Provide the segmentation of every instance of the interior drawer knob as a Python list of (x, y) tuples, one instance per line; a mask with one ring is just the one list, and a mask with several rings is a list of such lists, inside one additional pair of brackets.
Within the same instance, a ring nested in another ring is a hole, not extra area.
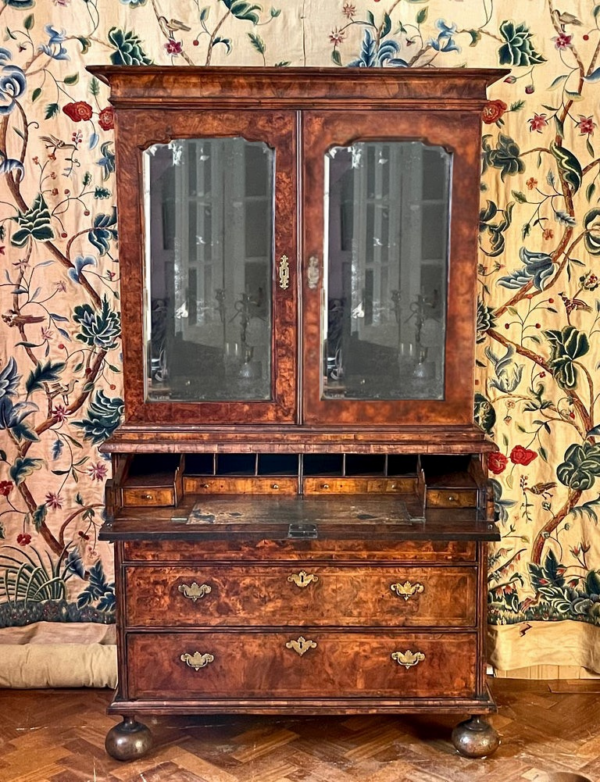
[(146, 493), (142, 495), (142, 499), (147, 500), (151, 500), (153, 499), (153, 495), (149, 493)]
[(420, 652), (415, 652), (408, 650), (405, 652), (393, 652), (390, 657), (400, 665), (408, 669), (417, 665), (425, 659), (425, 654)]
[(300, 588), (304, 588), (308, 586), (312, 583), (316, 583), (319, 581), (319, 577), (313, 574), (309, 574), (305, 571), (301, 570), (298, 574), (293, 574), (287, 577), (288, 582), (293, 582), (296, 586)]
[(407, 581), (403, 584), (399, 583), (392, 584), (390, 587), (391, 591), (395, 593), (398, 597), (402, 597), (406, 601), (415, 594), (419, 594), (424, 592), (424, 585), (418, 582), (413, 584), (409, 581)]
[(321, 483), (321, 488), (326, 490), (330, 488), (330, 485), (327, 483), (323, 483), (322, 485)]
[(197, 651), (193, 654), (185, 653), (180, 656), (180, 660), (190, 667), (197, 671), (208, 666), (210, 663), (214, 662), (215, 658), (212, 654), (208, 653), (203, 654)]
[(178, 591), (183, 594), (185, 598), (191, 599), (194, 603), (212, 592), (212, 587), (207, 584), (198, 585), (195, 581), (190, 585), (182, 584), (178, 587)]
[(305, 639), (302, 635), (296, 640), (290, 640), (285, 644), (286, 648), (290, 649), (296, 652), (299, 656), (303, 656), (306, 652), (317, 647), (317, 643), (311, 640)]

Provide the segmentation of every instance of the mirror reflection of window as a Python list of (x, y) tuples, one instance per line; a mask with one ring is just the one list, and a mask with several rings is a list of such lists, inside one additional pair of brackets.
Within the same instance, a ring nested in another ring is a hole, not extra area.
[(172, 140), (169, 144), (156, 144), (144, 153), (146, 225), (146, 258), (149, 299), (146, 303), (147, 364), (147, 399), (152, 400), (223, 401), (270, 399), (271, 380), (271, 285), (273, 254), (274, 151), (265, 144), (237, 138)]
[(322, 329), (326, 339), (324, 346), (323, 398), (374, 399), (442, 399), (444, 394), (444, 352), (448, 264), (451, 155), (442, 148), (415, 142), (362, 142), (330, 149), (325, 158), (325, 302)]

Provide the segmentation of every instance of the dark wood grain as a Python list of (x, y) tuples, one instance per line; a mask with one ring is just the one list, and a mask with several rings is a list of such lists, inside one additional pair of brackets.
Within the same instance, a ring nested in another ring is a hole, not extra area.
[[(404, 626), (474, 627), (476, 618), (476, 569), (472, 567), (452, 568), (326, 567), (309, 562), (286, 566), (251, 566), (247, 564), (232, 566), (199, 565), (191, 567), (128, 567), (124, 584), (127, 597), (127, 623), (128, 627), (220, 626), (326, 625), (399, 627)], [(210, 587), (211, 592), (194, 601), (182, 592), (183, 585), (190, 587), (193, 583)], [(408, 583), (423, 589), (405, 598), (391, 590), (392, 585)], [(302, 572), (317, 580), (300, 587), (289, 578)]]
[[(127, 642), (130, 671), (129, 697), (183, 699), (196, 696), (269, 699), (273, 697), (304, 698), (329, 696), (344, 697), (370, 696), (423, 697), (474, 697), (476, 689), (476, 635), (471, 633), (401, 633), (385, 632), (348, 634), (309, 628), (290, 629), (286, 632), (230, 632), (128, 633)], [(208, 653), (214, 656), (214, 662), (196, 671), (180, 660), (181, 654)], [(425, 659), (407, 670), (391, 658), (392, 652), (423, 652)], [(318, 644), (301, 656), (285, 645), (301, 636)]]

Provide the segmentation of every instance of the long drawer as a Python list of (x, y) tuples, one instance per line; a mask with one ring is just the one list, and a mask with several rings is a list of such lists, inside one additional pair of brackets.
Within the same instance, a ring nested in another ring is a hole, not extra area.
[(476, 567), (414, 567), (344, 566), (328, 567), (297, 563), (290, 565), (271, 565), (223, 566), (203, 565), (180, 567), (139, 566), (126, 568), (126, 624), (131, 627), (216, 626), (279, 626), (283, 625), (346, 626), (453, 626), (474, 627), (476, 622)]
[(129, 698), (188, 699), (195, 697), (273, 698), (386, 696), (391, 697), (474, 697), (477, 646), (476, 635), (471, 633), (343, 633), (307, 628), (304, 632), (230, 633), (225, 632), (185, 633), (130, 633), (127, 639)]

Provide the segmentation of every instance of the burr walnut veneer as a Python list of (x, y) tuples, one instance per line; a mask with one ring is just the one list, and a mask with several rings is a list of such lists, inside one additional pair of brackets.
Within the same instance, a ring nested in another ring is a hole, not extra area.
[(456, 748), (477, 757), (493, 751), (499, 740), (481, 716), (496, 708), (485, 684), (486, 543), (497, 539), (486, 457), (495, 448), (473, 420), (477, 237), (481, 117), (487, 86), (504, 74), (498, 70), (95, 67), (90, 72), (110, 85), (115, 114), (126, 420), (101, 449), (113, 455), (113, 477), (106, 490), (106, 521), (100, 536), (115, 543), (118, 620), (119, 687), (109, 711), (125, 718), (107, 736), (107, 750), (120, 760), (138, 757), (150, 747), (150, 733), (135, 714), (248, 713), (318, 714), (448, 712), (471, 715), (454, 733)]

